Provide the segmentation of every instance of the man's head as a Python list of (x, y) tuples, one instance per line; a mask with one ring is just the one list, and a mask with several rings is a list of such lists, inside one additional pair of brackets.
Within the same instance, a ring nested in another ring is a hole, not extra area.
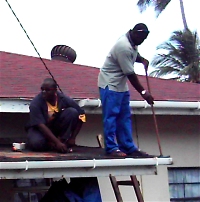
[(136, 24), (132, 30), (130, 30), (130, 34), (131, 38), (135, 45), (139, 45), (142, 44), (142, 43), (147, 37), (149, 33), (149, 31), (146, 25), (142, 23), (138, 23), (140, 24)]
[(45, 78), (41, 86), (41, 89), (43, 97), (46, 101), (50, 101), (54, 99), (56, 94), (57, 88), (56, 81), (55, 83), (54, 79), (50, 78), (46, 78), (46, 80)]

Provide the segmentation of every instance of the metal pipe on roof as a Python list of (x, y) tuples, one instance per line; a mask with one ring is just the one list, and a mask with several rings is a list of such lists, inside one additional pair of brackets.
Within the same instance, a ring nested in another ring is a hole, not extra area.
[(58, 161), (34, 161), (14, 162), (0, 162), (0, 170), (7, 170), (5, 169), (12, 170), (10, 169), (18, 170), (39, 169), (45, 169), (66, 168), (85, 168), (94, 169), (97, 167), (110, 167), (131, 166), (152, 166), (165, 165), (169, 165), (173, 163), (173, 162), (172, 158), (153, 158), (139, 159), (128, 158), (124, 159), (105, 159), (101, 160), (97, 159), (89, 160), (78, 160)]

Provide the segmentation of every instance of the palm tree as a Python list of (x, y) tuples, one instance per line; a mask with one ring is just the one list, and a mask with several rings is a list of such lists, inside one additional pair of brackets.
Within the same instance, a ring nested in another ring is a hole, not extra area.
[[(163, 11), (164, 11), (167, 6), (171, 1), (172, 0), (138, 0), (137, 6), (139, 7), (141, 13), (142, 12), (148, 8), (146, 7), (153, 6), (155, 11), (157, 15), (157, 18), (162, 12)], [(181, 11), (183, 23), (184, 25), (184, 29), (188, 29), (188, 26), (186, 20), (184, 9), (183, 0), (179, 0), (180, 4)]]
[(150, 73), (150, 76), (161, 77), (165, 75), (176, 75), (179, 80), (192, 82), (196, 83), (200, 83), (200, 45), (198, 36), (196, 30), (195, 32), (191, 32), (191, 31), (187, 29), (188, 30), (178, 31), (174, 31), (171, 36), (169, 40), (163, 43), (156, 48), (160, 52), (156, 55), (155, 55), (151, 63), (152, 67), (156, 68), (155, 69), (155, 70)]

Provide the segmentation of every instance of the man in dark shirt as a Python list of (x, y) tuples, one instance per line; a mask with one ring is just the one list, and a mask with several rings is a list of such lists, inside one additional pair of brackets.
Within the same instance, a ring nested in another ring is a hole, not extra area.
[(55, 81), (51, 78), (46, 78), (43, 82), (41, 86), (41, 92), (31, 101), (30, 106), (30, 120), (27, 128), (28, 134), (28, 145), (31, 150), (36, 151), (45, 151), (53, 149), (59, 152), (68, 152), (71, 147), (75, 146), (75, 140), (81, 128), (83, 122), (85, 122), (85, 113), (74, 100), (64, 94), (57, 91), (57, 85)]

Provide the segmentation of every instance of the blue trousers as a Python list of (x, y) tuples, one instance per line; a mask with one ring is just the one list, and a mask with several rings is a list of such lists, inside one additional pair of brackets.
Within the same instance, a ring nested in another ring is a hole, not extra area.
[(113, 151), (118, 149), (127, 154), (131, 153), (137, 149), (138, 149), (133, 140), (132, 133), (132, 125), (130, 108), (129, 104), (130, 100), (130, 95), (129, 91), (123, 92), (117, 92), (110, 90), (107, 86), (105, 89), (101, 88), (99, 88), (100, 92), (100, 98), (102, 103), (103, 121), (104, 134), (105, 148), (107, 153), (111, 153)]
[(69, 188), (65, 190), (65, 195), (70, 201), (71, 202), (102, 202), (102, 200), (98, 182), (97, 177), (86, 177), (84, 178), (71, 178), (71, 182), (69, 184)]

